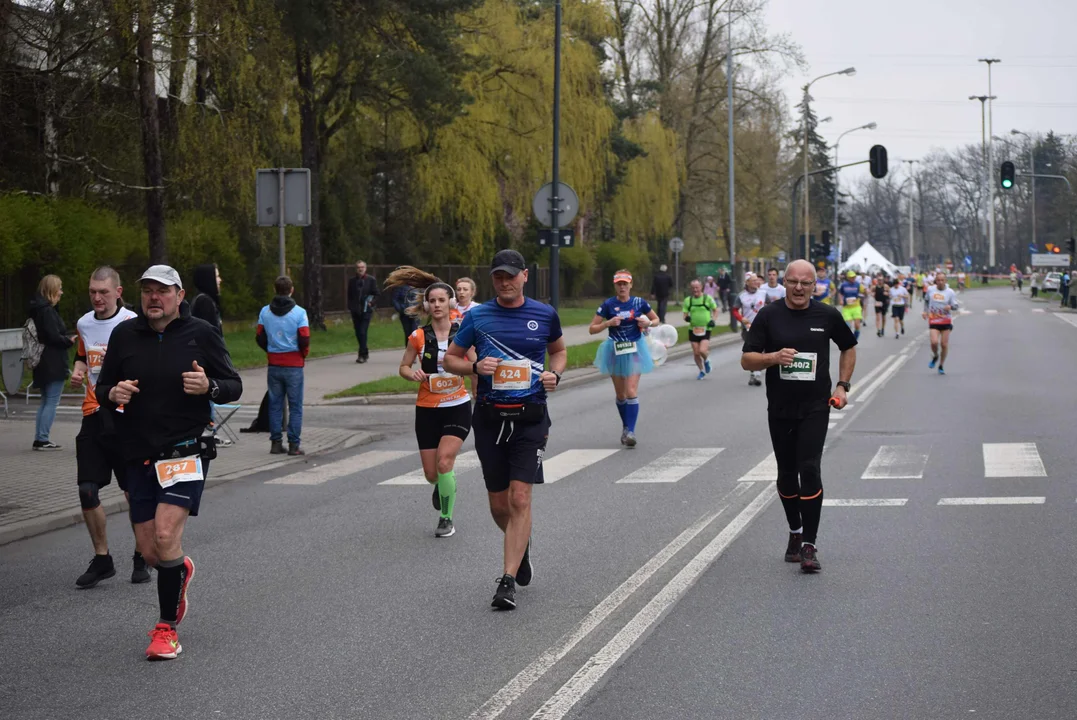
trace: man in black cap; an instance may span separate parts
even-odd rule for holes
[[[210,402],[225,404],[239,399],[243,385],[217,329],[190,314],[179,273],[167,265],[153,265],[140,277],[142,315],[119,324],[111,333],[95,391],[98,404],[108,412],[123,406],[117,417],[119,442],[125,460],[131,522],[134,526],[138,548],[149,565],[157,568],[160,615],[145,655],[151,660],[173,659],[182,651],[175,629],[187,612],[187,590],[195,570],[192,560],[184,554],[181,541],[187,517],[197,515],[209,462],[214,456],[215,443],[201,437],[211,418]]]
[[[444,358],[444,370],[459,375],[477,374],[477,404],[473,417],[476,451],[480,459],[493,518],[504,534],[504,570],[491,606],[505,611],[516,608],[515,585],[527,586],[534,573],[530,553],[532,486],[543,482],[542,463],[551,422],[547,407],[547,393],[555,390],[567,364],[567,352],[558,315],[551,306],[523,295],[528,273],[523,255],[513,250],[502,250],[496,254],[490,267],[496,299],[476,307],[467,313]],[[466,354],[474,346],[479,359],[472,364]],[[548,352],[550,366],[543,365]]]

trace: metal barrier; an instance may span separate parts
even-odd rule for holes
[[[23,368],[23,355],[22,332],[21,328],[0,330],[0,377],[3,381],[4,390],[0,390],[0,398],[3,402],[5,417],[8,417],[8,402],[7,393],[13,393],[17,392],[21,383]]]

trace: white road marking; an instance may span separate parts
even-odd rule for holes
[[[578,625],[519,673],[485,703],[469,716],[469,720],[492,720],[496,718],[524,693],[550,669],[601,624],[648,580],[724,511],[727,506],[722,506],[718,511],[702,518],[682,532],[593,608]]]
[[[866,498],[832,499],[824,498],[823,505],[834,507],[890,507],[905,506],[908,500],[907,498]]]
[[[1047,477],[1046,472],[1035,443],[983,443],[983,452],[985,477],[1000,477],[1004,478],[1021,477]]]
[[[379,485],[429,485],[421,467],[419,469],[405,474],[394,477],[379,483]],[[455,467],[455,471],[457,475],[474,469],[479,467],[480,463],[476,452],[472,450],[459,455],[456,460]]]
[[[263,484],[286,485],[318,485],[334,479],[359,472],[390,462],[417,455],[417,451],[403,451],[377,450],[362,453],[353,457],[332,462],[286,475],[278,478],[267,481]]]
[[[888,382],[889,380],[911,356],[914,346],[910,345],[907,349],[897,356],[884,372],[883,372],[868,386],[863,389],[862,393],[858,398],[858,402],[865,402],[875,392]]]
[[[560,720],[598,683],[608,670],[616,664],[641,636],[675,604],[695,583],[698,579],[724,552],[753,519],[763,512],[776,495],[772,488],[764,487],[738,515],[670,580],[599,652],[589,658],[577,672],[532,715],[532,720]]]
[[[1015,496],[1013,497],[965,497],[943,498],[938,501],[938,506],[991,505],[1010,505],[1045,504],[1045,497],[1041,496]]]
[[[776,481],[777,475],[777,468],[775,454],[771,453],[751,470],[739,479],[738,482],[761,482],[763,481],[772,482]]]
[[[994,309],[985,309],[984,312],[987,315],[994,315],[998,314],[998,310]]]
[[[842,412],[832,410],[829,416],[831,420],[840,420],[844,418],[844,413]],[[848,407],[848,405],[845,406]]]
[[[1077,316],[1068,313],[1056,312],[1052,312],[1052,315],[1076,327],[1077,327]]]
[[[877,366],[864,376],[846,395],[850,397],[857,393],[861,392],[861,388],[866,388],[868,384],[878,375],[883,372],[888,365],[896,359],[896,354],[886,358]],[[858,402],[862,401],[858,397]]]
[[[828,425],[828,430],[836,427],[838,423],[836,422],[829,422]]]
[[[558,481],[608,457],[619,451],[615,449],[569,449],[551,458],[542,460],[544,484],[550,484]]]
[[[883,445],[878,450],[861,477],[865,480],[874,479],[922,479],[929,454],[919,447],[903,445],[899,446]]]
[[[655,460],[616,482],[621,484],[642,483],[674,483],[691,473],[719,454],[725,448],[674,448]]]
[[[1046,310],[1042,308],[1033,308],[1032,311],[1034,313],[1042,313],[1046,312]]]

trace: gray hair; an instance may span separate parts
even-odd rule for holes
[[[110,266],[105,265],[95,269],[91,275],[90,281],[102,281],[111,280],[114,287],[119,287],[122,283],[118,272]]]

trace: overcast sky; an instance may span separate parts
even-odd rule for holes
[[[875,120],[878,130],[852,132],[841,140],[840,162],[866,159],[870,146],[877,143],[887,146],[892,171],[904,172],[897,158],[919,159],[935,147],[950,148],[981,141],[980,103],[967,97],[988,94],[987,67],[976,58],[999,58],[1003,62],[993,65],[994,135],[1007,137],[1013,127],[1034,135],[1051,130],[1063,134],[1077,134],[1077,0],[770,0],[767,23],[773,32],[789,33],[802,49],[810,68],[789,74],[783,84],[790,107],[799,101],[804,83],[820,75],[855,65],[857,75],[828,77],[812,86],[813,108],[820,118],[834,117],[819,130],[831,146],[840,133]],[[868,171],[864,167],[843,171],[843,184]],[[996,159],[1002,153],[996,142]]]

